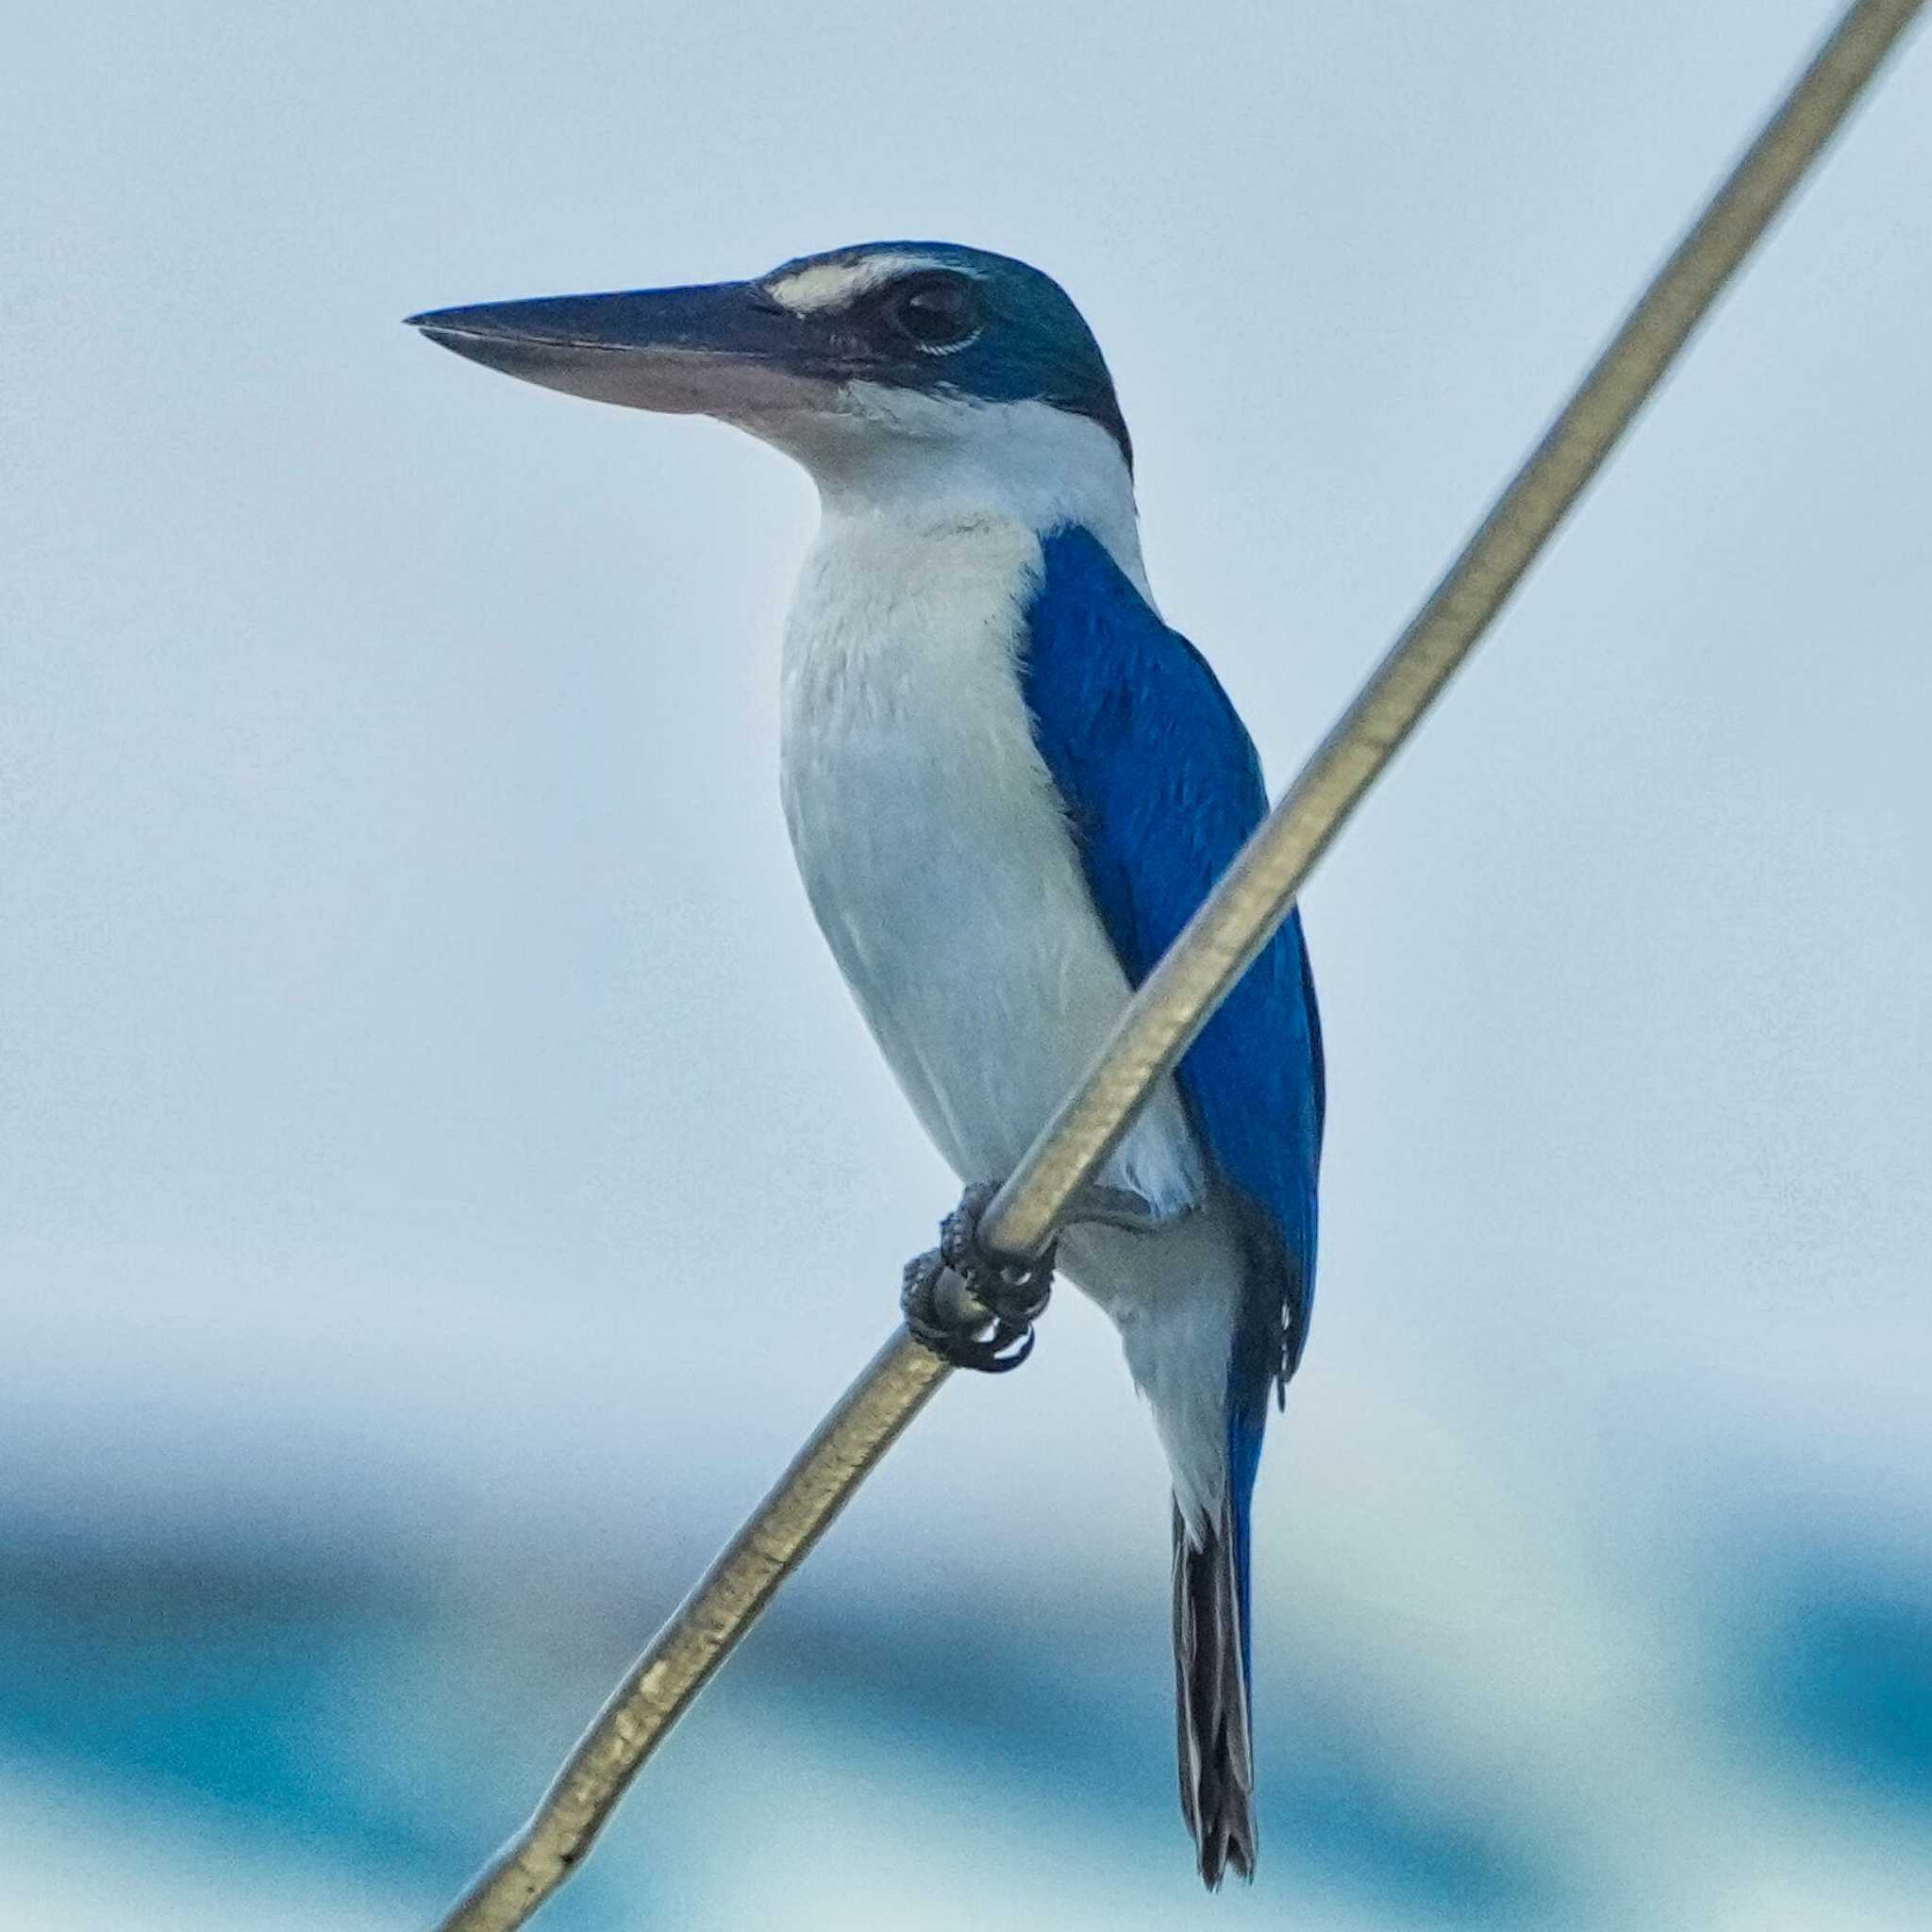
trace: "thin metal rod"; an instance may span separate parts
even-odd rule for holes
[[[1636,305],[1504,493],[1248,845],[1141,987],[1090,1072],[1041,1133],[988,1209],[981,1234],[994,1250],[1030,1256],[1043,1250],[1068,1201],[1095,1175],[1158,1080],[1173,1070],[1213,1011],[1286,917],[1298,887],[1503,607],[1671,365],[1919,8],[1923,0],[1868,0],[1852,8]]]
[[[504,1847],[439,1925],[439,1932],[508,1932],[523,1925],[573,1872],[645,1760],[881,1457],[952,1371],[902,1329],[875,1356],[759,1506],[638,1659],[574,1750],[523,1831]]]
[[[1338,831],[1485,631],[1924,3],[1920,0],[1861,0],[1851,8],[1639,302],[1483,524],[1208,901],[1136,995],[1099,1058],[996,1197],[983,1227],[990,1245],[1010,1253],[1039,1252],[1077,1190],[1091,1181],[1135,1113],[1284,919],[1297,891]],[[612,1695],[529,1821],[439,1925],[439,1932],[515,1932],[580,1862],[639,1769],[949,1371],[901,1330],[878,1354]]]

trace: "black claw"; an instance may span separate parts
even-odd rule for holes
[[[986,1373],[1008,1373],[1030,1357],[1035,1341],[1033,1324],[1049,1301],[1054,1267],[1053,1249],[1034,1262],[988,1254],[978,1241],[978,1224],[997,1189],[981,1183],[967,1190],[958,1207],[941,1223],[940,1245],[907,1263],[900,1300],[907,1325],[915,1338],[952,1365]]]

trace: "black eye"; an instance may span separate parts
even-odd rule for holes
[[[973,283],[958,275],[941,275],[911,280],[890,292],[883,306],[883,316],[891,329],[922,349],[935,351],[963,346],[982,326]]]

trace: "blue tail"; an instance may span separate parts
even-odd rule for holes
[[[1218,1888],[1229,1867],[1244,1879],[1253,1878],[1257,1849],[1251,1728],[1247,1507],[1255,1466],[1250,1457],[1243,1481],[1237,1466],[1216,1520],[1196,1540],[1176,1506],[1174,1512],[1174,1614],[1179,1781],[1183,1813],[1196,1845],[1202,1878],[1210,1890]]]

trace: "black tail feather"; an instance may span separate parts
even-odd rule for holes
[[[1242,1624],[1245,1612],[1237,1528],[1230,1496],[1196,1548],[1176,1504],[1174,1519],[1174,1639],[1176,1671],[1179,1785],[1183,1813],[1197,1847],[1201,1875],[1209,1889],[1217,1889],[1229,1867],[1243,1879],[1253,1878],[1257,1849],[1251,1717]]]

